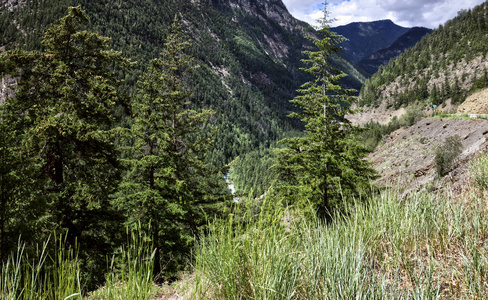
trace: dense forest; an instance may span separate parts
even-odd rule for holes
[[[190,51],[199,66],[191,75],[191,81],[195,88],[190,100],[200,107],[213,109],[215,113],[210,121],[218,127],[215,138],[215,146],[205,159],[218,168],[222,168],[239,156],[243,159],[253,149],[268,148],[279,139],[303,129],[303,122],[286,116],[296,109],[289,102],[296,94],[296,90],[310,77],[301,70],[303,56],[302,52],[313,45],[304,37],[315,31],[309,25],[294,19],[277,2],[272,5],[280,17],[275,18],[266,16],[267,7],[259,1],[250,1],[250,10],[234,7],[227,1],[216,1],[192,3],[180,0],[148,1],[141,3],[136,1],[106,2],[55,0],[39,0],[15,3],[0,10],[0,22],[6,33],[0,37],[0,44],[7,49],[19,48],[27,50],[40,49],[42,34],[49,25],[63,15],[67,5],[81,5],[90,19],[89,28],[110,38],[110,47],[119,51],[136,63],[129,69],[117,68],[117,78],[123,81],[121,88],[129,95],[136,92],[136,82],[163,45],[165,35],[176,13],[184,22],[184,29],[191,41]],[[347,87],[359,89],[365,79],[364,75],[343,57],[335,53],[329,58],[334,67],[350,75],[342,79]],[[236,184],[243,187],[247,183],[239,182],[239,177],[233,177]],[[257,168],[261,162],[253,160]],[[240,191],[248,192],[247,188]]]
[[[488,291],[487,229],[488,157],[484,150],[462,167],[462,189],[449,187],[454,177],[446,175],[458,162],[451,152],[463,152],[461,137],[448,138],[436,151],[437,176],[420,191],[374,186],[377,173],[365,158],[381,139],[401,126],[411,126],[423,117],[423,105],[410,106],[408,113],[385,126],[371,123],[369,131],[346,120],[360,100],[355,89],[364,77],[339,54],[345,39],[331,30],[327,4],[316,30],[292,18],[280,0],[222,0],[200,1],[164,0],[132,1],[2,1],[0,24],[6,33],[0,37],[0,77],[3,85],[0,117],[0,299],[14,299],[232,299],[319,299],[484,298]],[[398,108],[420,99],[427,103],[440,103],[488,84],[484,63],[486,30],[485,3],[446,23],[368,80],[361,94],[368,105],[379,105],[393,82],[399,86],[387,105]],[[459,75],[459,90],[455,89],[457,66],[476,66],[464,79]],[[232,179],[239,193],[232,195],[225,179]]]
[[[151,65],[136,83],[137,95],[131,98],[124,94],[121,81],[116,78],[113,68],[129,68],[134,64],[119,52],[108,49],[109,38],[82,29],[88,20],[80,7],[71,7],[68,15],[47,30],[42,42],[43,51],[11,50],[2,55],[2,70],[19,78],[14,97],[8,99],[2,106],[2,167],[2,191],[1,242],[2,254],[11,252],[19,236],[31,243],[40,242],[54,232],[65,235],[67,245],[84,249],[80,253],[87,286],[94,286],[102,281],[106,257],[124,236],[120,234],[120,226],[137,227],[151,237],[154,246],[158,248],[155,271],[163,280],[184,266],[185,258],[200,227],[206,223],[203,214],[212,216],[223,209],[214,207],[226,199],[227,192],[220,173],[205,160],[213,145],[214,129],[209,121],[213,111],[196,107],[189,101],[191,93],[187,88],[189,75],[196,68],[191,57],[183,53],[189,45],[175,19],[160,57],[151,61]]]
[[[378,72],[365,82],[360,94],[365,105],[378,106],[383,102],[387,103],[387,107],[398,108],[418,101],[430,105],[439,105],[450,99],[455,104],[461,103],[471,91],[483,88],[488,86],[488,81],[486,59],[488,35],[486,29],[488,28],[487,3],[484,3],[472,9],[460,11],[457,17],[440,26],[431,33],[427,35],[416,45],[397,58],[391,60],[387,66],[381,67]]]
[[[2,12],[1,18],[9,31],[3,37],[6,50],[0,54],[0,75],[15,78],[12,91],[1,105],[0,250],[2,264],[10,265],[15,254],[54,260],[66,250],[74,261],[79,290],[90,291],[110,280],[112,274],[127,265],[123,260],[112,261],[112,270],[106,270],[111,258],[134,243],[142,242],[151,251],[150,282],[172,281],[192,263],[192,250],[209,229],[209,221],[228,217],[232,197],[224,181],[225,165],[240,154],[246,159],[234,161],[233,177],[246,181],[249,171],[242,171],[237,165],[258,166],[264,155],[266,161],[253,174],[254,179],[268,172],[266,180],[252,182],[240,189],[254,189],[257,197],[272,186],[269,197],[289,199],[282,205],[301,207],[311,216],[330,221],[353,203],[343,203],[341,193],[356,197],[363,193],[374,173],[362,159],[366,152],[354,138],[354,128],[342,118],[349,112],[354,90],[343,88],[345,73],[336,68],[341,37],[330,33],[327,23],[303,43],[308,49],[299,55],[289,55],[294,62],[269,55],[252,43],[247,31],[237,29],[232,40],[220,43],[230,25],[228,19],[220,19],[211,5],[175,1],[172,10],[183,11],[197,5],[201,14],[216,23],[211,33],[198,35],[209,27],[199,28],[196,14],[167,13],[170,25],[147,26],[148,21],[139,21],[130,26],[116,27],[125,23],[116,16],[130,15],[129,3],[84,3],[93,12],[106,12],[110,20],[100,20],[103,15],[89,16],[81,6],[69,7],[68,14],[55,21],[28,17],[28,6],[37,6],[51,16],[62,12],[48,1],[32,1]],[[55,289],[57,270],[65,261],[48,262],[40,275],[43,279],[42,289]],[[16,40],[17,20],[22,20],[22,29],[31,32]],[[300,95],[287,105],[299,80],[303,78]],[[27,297],[25,290],[13,288],[12,295]],[[282,31],[287,38],[303,39],[303,35],[295,35]],[[286,134],[277,150],[269,149]],[[126,34],[128,28],[145,34]],[[199,41],[204,38],[213,39],[212,43]],[[307,65],[303,74],[297,67]],[[248,16],[241,15],[244,25]],[[53,235],[55,243],[47,243]],[[29,293],[38,293],[33,286]],[[260,31],[268,27],[259,24]],[[137,39],[153,40],[145,43]],[[43,253],[38,252],[44,242]]]
[[[202,108],[213,108],[216,112],[214,123],[220,125],[215,149],[210,158],[215,165],[222,166],[238,154],[247,152],[265,141],[276,140],[283,132],[300,125],[286,117],[292,107],[289,103],[300,83],[305,80],[304,74],[300,71],[302,44],[307,45],[300,30],[309,31],[307,24],[298,24],[296,29],[288,31],[276,23],[265,24],[257,18],[243,12],[234,12],[224,5],[202,4],[197,5],[187,1],[149,1],[142,3],[135,1],[110,2],[38,0],[26,2],[12,10],[1,9],[0,21],[2,28],[7,28],[1,37],[0,45],[5,45],[6,49],[19,48],[30,50],[39,49],[42,34],[49,25],[64,14],[68,5],[82,5],[91,21],[90,29],[110,38],[110,46],[138,63],[129,70],[117,69],[117,78],[123,80],[128,93],[134,92],[137,80],[152,59],[158,56],[168,29],[176,13],[185,21],[185,30],[192,41],[191,53],[200,67],[192,75],[192,80],[197,86],[191,100]],[[270,51],[264,36],[273,35],[265,30],[277,31],[289,46],[288,56],[279,57],[265,53]],[[238,24],[231,21],[234,16],[240,20]]]

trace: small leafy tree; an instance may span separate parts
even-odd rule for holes
[[[356,130],[344,116],[352,112],[349,104],[357,99],[350,94],[354,91],[342,88],[339,81],[346,75],[339,70],[332,68],[329,61],[331,54],[341,49],[339,45],[343,38],[329,30],[328,8],[324,4],[324,14],[318,34],[320,38],[310,37],[318,51],[304,51],[308,58],[303,61],[309,66],[303,70],[312,76],[313,80],[302,85],[301,94],[291,101],[301,110],[290,115],[299,118],[305,123],[306,128],[304,137],[289,138],[282,141],[288,146],[279,151],[277,167],[278,175],[278,191],[286,197],[292,203],[299,203],[305,201],[312,203],[319,216],[329,218],[336,212],[343,211],[345,202],[351,202],[353,197],[358,197],[363,189],[368,187],[370,178],[374,176],[374,172],[363,158],[366,154],[365,149],[354,140],[352,133]]]
[[[463,149],[462,141],[459,135],[455,135],[447,137],[442,145],[438,147],[435,153],[435,161],[437,174],[440,176],[444,176],[450,172],[454,167],[458,157],[462,153]]]

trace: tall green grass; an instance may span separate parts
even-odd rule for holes
[[[145,300],[150,299],[153,295],[153,274],[155,250],[152,243],[142,230],[131,231],[127,230],[128,239],[126,245],[120,248],[117,254],[112,257],[105,286],[92,293],[88,299],[118,300],[120,299]]]
[[[448,193],[417,192],[403,199],[398,198],[398,191],[389,190],[384,192],[368,204],[360,204],[350,211],[348,217],[338,217],[332,224],[323,224],[317,220],[310,220],[302,217],[301,213],[289,208],[264,209],[259,214],[240,208],[224,224],[216,222],[211,225],[209,234],[201,240],[195,254],[195,280],[192,297],[197,299],[423,299],[453,298],[458,299],[487,298],[488,292],[488,216],[486,200],[473,193],[462,199],[456,199]]]
[[[25,251],[25,245],[19,240],[16,253],[10,255],[6,261],[2,264],[0,276],[0,299],[80,299],[81,295],[80,274],[79,263],[75,249],[65,247],[65,239],[61,236],[57,237],[56,234],[53,242],[49,239],[30,256]],[[52,242],[54,250],[52,253],[48,253],[48,249]]]
[[[488,190],[488,154],[483,154],[472,161],[469,167],[469,173],[471,178],[473,182],[474,187],[478,189],[482,193]]]
[[[80,278],[80,262],[77,255],[76,249],[66,247],[66,240],[61,236],[55,236],[54,240],[49,239],[32,253],[27,255],[26,246],[19,240],[17,251],[8,257],[1,267],[0,280],[0,300],[32,300],[47,299],[52,300],[85,299],[123,299],[146,300],[153,296],[153,280],[154,250],[150,241],[140,230],[131,231],[127,230],[127,243],[111,258],[109,267],[107,271],[105,286],[87,295],[87,291],[83,291],[83,287]]]

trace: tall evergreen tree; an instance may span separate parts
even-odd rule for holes
[[[438,86],[434,83],[430,93],[430,97],[432,101],[432,104],[436,105],[440,105],[442,101],[441,101],[439,93],[437,87]]]
[[[209,120],[213,112],[209,110],[195,111],[189,100],[191,93],[188,87],[189,74],[196,68],[191,57],[186,52],[190,44],[186,38],[175,17],[160,57],[151,61],[150,66],[138,83],[138,93],[133,102],[134,123],[130,131],[131,140],[126,152],[127,160],[130,170],[125,179],[117,201],[122,208],[128,212],[130,224],[142,223],[158,250],[157,255],[156,272],[162,271],[164,276],[169,276],[179,269],[186,260],[199,226],[203,224],[204,219],[200,214],[218,202],[212,195],[216,191],[209,191],[211,174],[204,163],[204,155],[213,145]]]
[[[448,77],[448,74],[446,73],[444,78],[444,82],[442,85],[442,92],[444,100],[444,101],[451,97],[451,89]]]
[[[351,112],[350,104],[357,99],[351,96],[352,90],[343,89],[340,85],[340,79],[347,76],[342,72],[331,67],[329,60],[331,54],[341,49],[338,45],[344,38],[330,31],[327,7],[324,3],[324,14],[318,34],[320,38],[310,37],[318,51],[304,51],[308,58],[303,61],[309,66],[303,70],[312,76],[313,80],[302,85],[301,94],[292,101],[301,111],[290,116],[300,118],[306,125],[304,137],[290,138],[282,141],[289,146],[281,150],[277,166],[280,184],[277,189],[293,202],[302,201],[308,201],[313,204],[319,216],[329,218],[336,212],[344,209],[343,204],[360,195],[361,190],[369,186],[369,180],[375,173],[363,159],[366,154],[366,150],[354,140],[352,133],[354,129],[344,116]]]
[[[77,242],[86,252],[84,257],[91,260],[96,259],[104,260],[111,246],[110,236],[116,231],[112,228],[118,215],[110,203],[110,195],[113,194],[120,181],[121,173],[117,150],[111,137],[110,130],[117,119],[114,112],[117,106],[126,105],[126,99],[117,92],[118,82],[111,71],[114,65],[124,68],[131,64],[120,53],[108,49],[109,39],[82,29],[89,21],[81,7],[70,7],[68,14],[48,29],[42,41],[44,50],[31,52],[16,50],[7,53],[8,60],[20,70],[20,80],[15,90],[15,96],[6,102],[6,121],[16,125],[17,138],[22,142],[23,154],[26,158],[25,162],[34,167],[33,177],[37,184],[39,197],[45,197],[44,215],[38,215],[36,218],[49,220],[50,227],[39,228],[39,232],[67,231],[67,242],[73,245]],[[91,278],[101,275],[92,270]]]

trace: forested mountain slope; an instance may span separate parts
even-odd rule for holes
[[[475,90],[488,86],[488,78],[487,74],[488,60],[487,56],[488,50],[488,3],[486,2],[472,9],[460,12],[457,17],[447,22],[422,39],[418,44],[399,57],[393,60],[385,67],[380,69],[372,78],[367,80],[361,91],[361,95],[366,105],[378,106],[383,103],[390,108],[398,108],[417,101],[430,105],[438,105],[450,100],[455,104],[463,102],[467,95]]]
[[[379,20],[381,21],[365,22],[355,22],[345,25],[331,28],[331,31],[335,32],[345,37],[348,41],[343,42],[342,45],[344,48],[342,52],[346,58],[352,62],[356,63],[368,57],[377,51],[388,47],[398,38],[410,29],[402,27],[395,24],[390,20]]]
[[[358,62],[358,66],[369,74],[372,75],[378,71],[379,66],[388,64],[389,60],[396,57],[400,55],[409,48],[413,47],[416,43],[420,41],[423,36],[433,31],[429,29],[422,27],[413,27],[395,41],[388,47],[377,51],[368,57]]]
[[[126,80],[125,89],[133,91],[134,84],[150,60],[158,56],[169,25],[176,14],[182,20],[184,29],[192,41],[192,53],[200,66],[192,78],[193,102],[202,107],[212,107],[216,112],[215,122],[220,127],[212,160],[216,165],[227,162],[233,157],[281,136],[283,132],[300,127],[298,122],[287,117],[292,109],[288,101],[294,97],[296,89],[307,79],[305,72],[300,71],[302,51],[309,48],[311,43],[304,37],[315,32],[309,25],[293,18],[280,0],[223,0],[201,1],[171,0],[122,1],[54,0],[36,0],[32,1],[3,1],[0,7],[0,27],[5,31],[0,37],[0,46],[5,46],[6,50],[14,48],[35,49],[40,47],[40,36],[47,26],[64,14],[68,6],[81,5],[91,19],[92,29],[112,39],[112,47],[138,63],[131,72],[119,72],[119,77]],[[334,65],[352,75],[345,81],[348,86],[359,89],[365,78],[349,63],[337,55],[334,59]]]
[[[289,103],[302,83],[307,82],[306,92],[317,98],[317,90],[323,91],[320,98],[327,101],[329,126],[319,126],[345,135],[347,123],[335,121],[349,110],[350,90],[342,88],[344,73],[329,70],[331,65],[345,60],[339,56],[328,60],[336,42],[329,42],[328,26],[319,30],[325,41],[305,38],[317,34],[311,27],[292,18],[280,1],[204,1],[162,0],[132,1],[41,0],[37,1],[1,1],[0,25],[4,32],[0,41],[0,76],[3,88],[11,80],[15,81],[14,92],[0,106],[0,261],[14,251],[20,235],[26,242],[27,252],[33,255],[37,245],[56,233],[63,234],[68,247],[79,248],[81,280],[87,292],[105,282],[110,257],[122,247],[131,230],[139,231],[151,245],[154,266],[147,266],[157,282],[176,279],[179,271],[189,268],[192,248],[207,229],[208,221],[226,216],[231,199],[220,168],[238,155],[254,149],[265,149],[286,134],[290,136],[300,135],[289,130],[304,129],[303,123],[325,122],[322,109],[307,111],[308,118],[292,119],[286,115],[303,107]],[[362,167],[355,159],[364,153],[336,135],[330,136],[332,146],[325,150],[345,157],[343,166]],[[303,49],[318,67],[301,70]],[[312,157],[314,172],[325,164]],[[328,208],[333,206],[317,198],[317,205]],[[314,80],[319,70],[327,70],[318,81]],[[337,172],[333,178],[341,178],[342,173],[352,176],[350,172]],[[352,192],[356,192],[359,180],[354,181]],[[299,143],[308,143],[305,137],[300,137]]]

